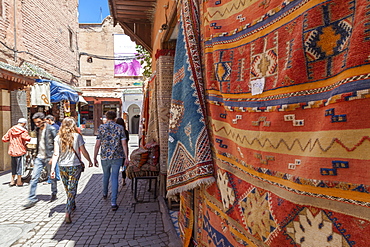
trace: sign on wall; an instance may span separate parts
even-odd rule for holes
[[[132,42],[129,36],[121,34],[114,34],[114,55],[117,60],[115,60],[114,70],[115,76],[142,76],[142,69],[139,61],[135,57],[136,51],[134,42]]]

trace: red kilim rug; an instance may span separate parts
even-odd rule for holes
[[[210,129],[214,151],[216,182],[207,189],[201,191],[198,201],[197,244],[204,246],[370,246],[370,218],[370,162],[370,2],[365,0],[258,0],[219,0],[203,2],[202,19],[202,35],[204,42],[207,108],[209,108]]]

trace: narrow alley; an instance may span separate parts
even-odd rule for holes
[[[86,168],[80,180],[77,198],[77,209],[72,215],[72,225],[64,224],[64,214],[66,197],[62,182],[58,181],[58,200],[49,203],[50,195],[50,184],[38,183],[37,193],[39,201],[34,207],[24,210],[22,206],[26,201],[29,191],[29,187],[8,187],[10,176],[9,172],[1,172],[0,177],[0,189],[1,193],[0,202],[0,222],[1,234],[0,247],[13,246],[141,246],[169,246],[169,237],[165,230],[159,203],[152,192],[148,192],[146,181],[139,184],[139,194],[138,199],[143,201],[138,203],[134,200],[131,188],[131,180],[127,179],[127,184],[122,187],[122,179],[120,179],[119,195],[118,199],[119,209],[113,213],[109,200],[103,200],[101,191],[102,182],[102,168]],[[87,149],[92,157],[95,141],[95,136],[84,136]],[[129,145],[131,150],[137,148],[137,135],[132,135]]]

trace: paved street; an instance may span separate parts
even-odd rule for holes
[[[34,247],[41,246],[169,246],[169,236],[165,230],[159,203],[154,197],[152,192],[147,192],[147,181],[145,180],[138,185],[141,193],[138,198],[148,202],[136,203],[131,192],[131,180],[127,180],[127,185],[122,187],[122,179],[120,179],[118,203],[119,209],[115,212],[111,211],[109,196],[107,200],[103,200],[101,191],[102,181],[102,169],[95,168],[86,168],[80,180],[76,201],[77,209],[72,215],[72,224],[64,224],[64,213],[66,197],[62,182],[58,181],[58,200],[49,203],[50,195],[50,184],[38,183],[37,193],[39,201],[34,207],[24,210],[22,206],[26,201],[29,191],[29,187],[9,187],[10,172],[0,172],[0,246],[30,246]],[[92,158],[95,136],[84,136],[87,148]],[[130,136],[130,151],[137,148],[137,136]]]

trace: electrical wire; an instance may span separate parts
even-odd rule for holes
[[[99,55],[91,54],[83,52],[80,52],[80,56],[84,56],[82,55],[88,56],[94,58],[106,60],[131,60],[136,59],[136,56],[129,56],[119,57],[109,56]]]
[[[26,51],[19,51],[12,48],[8,46],[3,42],[0,39],[0,44],[1,44],[6,48],[9,50],[10,50],[15,53],[24,53],[29,55],[49,65],[53,66],[53,67],[65,72],[69,73],[73,76],[79,77],[78,76],[80,75],[75,75],[74,73],[60,67],[39,57],[38,56]]]
[[[29,55],[37,59],[62,71],[69,73],[74,76],[79,77],[79,75],[75,75],[74,73],[60,67],[31,53],[26,51],[19,51],[14,49],[10,47],[0,40],[0,44],[1,44],[6,48],[9,50],[10,50],[15,53],[24,53]],[[87,56],[98,59],[109,60],[120,60],[124,61],[136,59],[136,56],[135,56],[115,57],[111,56],[98,55],[82,52],[78,54],[80,57],[84,55]]]

